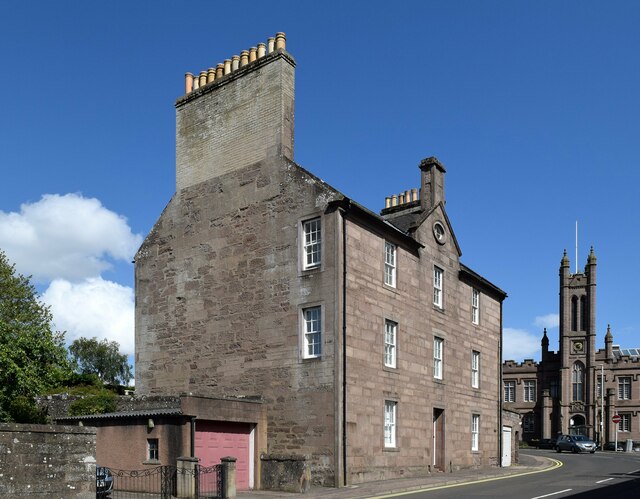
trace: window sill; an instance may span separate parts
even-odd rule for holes
[[[303,277],[312,275],[316,273],[322,272],[325,268],[321,265],[318,266],[300,269],[299,273],[299,277]]]
[[[383,447],[383,452],[400,452],[400,449],[397,447]]]
[[[438,305],[433,304],[433,307],[434,311],[444,314],[445,314],[445,310],[444,307],[436,306]]]
[[[317,356],[313,357],[301,357],[301,361],[304,362],[322,361],[322,356]]]
[[[398,369],[396,365],[396,367],[389,366],[387,365],[383,365],[383,371],[392,373],[396,374],[398,373]]]
[[[147,460],[143,461],[142,465],[152,465],[156,466],[161,465],[161,461],[159,460],[155,460]]]

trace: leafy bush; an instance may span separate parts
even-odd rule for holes
[[[69,407],[69,416],[75,416],[100,414],[114,412],[116,409],[116,397],[114,393],[104,389],[102,389],[98,394],[85,396],[84,398],[74,401]]]
[[[44,395],[50,395],[54,394],[67,393],[71,395],[95,395],[100,393],[103,389],[104,385],[97,375],[93,374],[86,374],[70,373],[69,376],[56,386],[47,390],[42,393]]]
[[[44,424],[48,423],[47,413],[42,409],[36,405],[35,401],[25,396],[18,396],[9,403],[8,413],[12,421],[17,423],[40,424]]]

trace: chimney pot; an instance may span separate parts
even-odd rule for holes
[[[394,194],[391,199],[391,205],[394,207],[398,205],[398,200],[396,195]]]
[[[278,50],[285,50],[286,40],[286,38],[285,33],[281,32],[277,32],[275,38],[275,49]]]
[[[215,69],[213,68],[209,68],[207,72],[207,83],[209,83],[215,80]]]
[[[275,39],[274,37],[270,37],[267,41],[267,51],[269,54],[273,52],[274,50],[275,43]]]
[[[385,208],[389,208],[391,205],[391,198],[389,197],[385,197]]]
[[[199,86],[202,87],[207,83],[207,72],[205,71],[201,71],[199,77]]]
[[[413,188],[412,190],[411,188],[411,196],[412,201],[417,201],[418,199],[418,190],[417,188]]]
[[[249,63],[254,62],[257,58],[257,47],[251,47],[249,50]]]
[[[188,72],[185,75],[185,93],[188,94],[192,92],[193,90],[194,80],[194,76],[192,73]]]
[[[216,67],[216,79],[217,79],[221,78],[224,74],[224,66],[222,63],[218,63]]]
[[[257,50],[257,58],[261,58],[265,56],[266,52],[266,48],[265,44],[261,42],[262,43],[258,43]]]
[[[229,59],[225,59],[224,62],[224,74],[226,75],[230,73],[231,71],[231,62],[233,62]]]
[[[400,193],[398,196],[398,200],[399,200],[398,204],[401,205],[403,205],[405,202],[405,197],[404,193]]]
[[[245,50],[244,49],[241,53],[240,58],[240,67],[242,67],[246,66],[249,62],[249,51]]]
[[[195,76],[194,75],[193,86],[193,90],[197,90],[198,89],[200,85],[199,84],[199,77]]]
[[[411,192],[410,190],[406,190],[404,196],[405,199],[405,203],[409,203],[411,200]]]
[[[232,58],[232,71],[236,71],[239,67],[240,63],[240,57],[237,55],[233,55]]]

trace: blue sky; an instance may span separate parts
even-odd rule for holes
[[[1,92],[4,97],[0,117],[0,246],[24,274],[31,275],[69,341],[78,336],[98,336],[118,340],[124,352],[133,353],[133,254],[171,197],[175,186],[175,100],[184,92],[184,73],[200,71],[283,30],[287,35],[287,48],[296,60],[296,161],[342,192],[375,211],[382,209],[385,197],[419,185],[419,160],[435,154],[447,168],[447,210],[463,252],[462,261],[509,293],[504,312],[506,358],[538,357],[543,326],[548,326],[552,348],[557,349],[558,269],[565,247],[575,271],[575,221],[579,222],[578,264],[582,270],[591,244],[598,258],[598,347],[610,322],[616,344],[640,348],[636,253],[640,245],[638,196],[640,144],[640,3],[631,1],[561,1],[272,2],[8,1],[2,3],[0,19]]]

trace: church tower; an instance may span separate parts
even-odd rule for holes
[[[595,424],[594,379],[596,344],[596,257],[592,247],[584,271],[571,274],[569,260],[565,251],[561,261],[560,272],[560,314],[559,337],[560,374],[561,398],[560,402],[561,428],[562,433],[577,433],[593,436]]]

